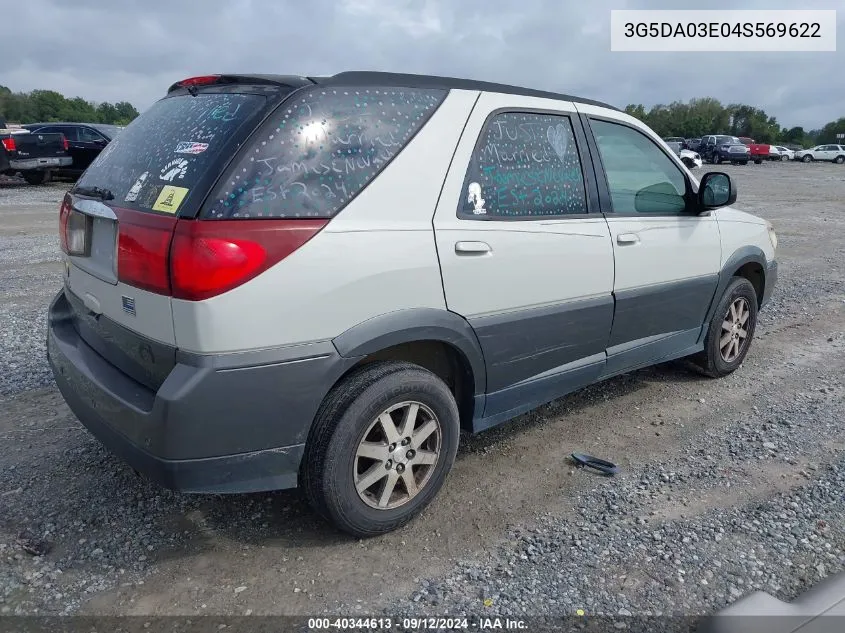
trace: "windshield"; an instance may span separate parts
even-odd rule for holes
[[[195,96],[185,95],[163,98],[137,118],[109,143],[77,182],[77,189],[96,187],[111,192],[116,205],[148,211],[175,213],[214,163],[237,129],[261,110],[266,101],[266,97],[250,94],[215,93],[200,93]]]

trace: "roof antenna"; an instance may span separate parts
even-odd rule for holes
[[[187,90],[191,96],[196,97],[198,93],[198,90],[196,85],[192,84],[187,86]]]

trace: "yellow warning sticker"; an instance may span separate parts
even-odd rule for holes
[[[153,210],[163,212],[175,214],[183,200],[189,192],[188,188],[168,185],[164,186],[152,208]]]

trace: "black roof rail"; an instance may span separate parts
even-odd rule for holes
[[[484,91],[569,101],[593,105],[619,111],[617,107],[601,102],[571,95],[485,81],[430,75],[394,73],[374,71],[346,71],[327,77],[309,77],[310,80],[319,85],[374,85],[416,88],[458,89]]]

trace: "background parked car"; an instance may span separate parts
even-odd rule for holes
[[[57,170],[56,175],[63,176],[78,177],[97,157],[106,146],[110,142],[119,134],[123,127],[111,125],[91,123],[34,123],[21,126],[31,131],[41,133],[63,133],[69,144],[69,153],[72,159],[72,165]]]
[[[685,148],[694,151],[698,152],[701,138],[690,138],[685,140]]]
[[[704,159],[714,164],[719,164],[726,160],[736,164],[746,165],[751,158],[749,148],[740,139],[734,136],[724,135],[708,135],[702,138],[699,148],[699,152]]]
[[[770,153],[770,159],[773,160],[789,161],[794,159],[795,152],[792,150],[784,146],[771,146]]]
[[[53,171],[71,165],[71,159],[68,153],[68,141],[59,133],[33,133],[25,129],[0,129],[0,174],[13,176],[19,173],[29,184],[36,185],[45,183]]]
[[[824,161],[831,161],[840,164],[845,163],[845,146],[832,144],[824,144],[808,149],[795,152],[794,160],[800,160],[804,162],[811,162],[815,160]]]
[[[751,160],[753,160],[755,164],[761,164],[763,160],[769,160],[771,147],[769,144],[759,144],[753,139],[749,137],[738,137],[740,141],[744,143],[749,149]]]

